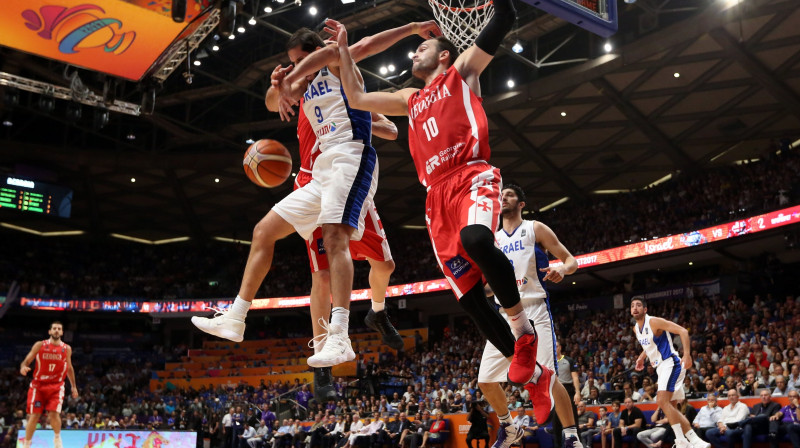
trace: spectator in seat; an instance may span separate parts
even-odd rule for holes
[[[722,410],[717,404],[717,396],[712,394],[707,397],[707,405],[702,407],[692,421],[692,425],[695,430],[696,434],[704,440],[709,441],[705,433],[710,429],[716,428],[719,421],[720,421]]]
[[[593,437],[597,434],[601,434],[608,424],[609,423],[607,411],[607,406],[601,406],[598,410],[598,414],[597,419],[593,427],[588,428],[580,433],[580,438],[584,447],[591,447],[593,442]]]
[[[397,447],[399,444],[400,434],[409,427],[410,422],[408,420],[405,412],[401,412],[398,417],[386,423],[384,431],[384,441],[391,447]]]
[[[789,390],[788,385],[786,378],[782,375],[778,375],[775,380],[775,388],[773,392],[772,391],[772,396],[786,396]]]
[[[727,392],[729,404],[723,408],[717,427],[709,430],[705,433],[709,442],[716,448],[726,448],[733,445],[736,439],[740,438],[743,431],[739,426],[749,415],[750,411],[746,405],[739,401],[739,395],[737,390],[731,390]],[[720,439],[724,434],[729,442],[725,443]]]
[[[797,414],[800,412],[800,402],[798,390],[793,390],[788,393],[789,403],[785,406],[774,416],[770,418],[770,432],[768,436],[771,448],[777,448],[779,442],[782,438],[784,434],[788,435],[792,447],[800,447],[800,415]]]
[[[245,443],[250,439],[255,437],[256,432],[254,428],[249,425],[247,421],[243,421],[244,430],[241,434],[236,437],[238,437],[237,446],[240,447],[244,447]]]
[[[432,443],[436,443],[443,440],[444,436],[447,431],[443,413],[438,413],[436,416],[436,420],[432,422],[428,430],[423,433],[422,443],[419,448],[426,448],[428,440],[432,442]],[[524,413],[524,407],[523,409],[523,415]]]
[[[779,418],[775,416],[780,412],[781,407],[779,403],[772,401],[768,390],[762,390],[759,395],[760,402],[754,405],[748,418],[741,423],[743,447],[748,448],[752,446],[754,436],[761,434],[768,434],[770,431],[770,422],[777,422]],[[774,427],[772,432],[777,432]]]
[[[636,434],[644,428],[645,417],[641,410],[635,406],[632,398],[628,395],[624,401],[625,408],[620,415],[619,426],[612,431],[612,448],[622,448],[622,437],[628,435],[636,437]],[[629,382],[627,387],[630,387]]]
[[[577,407],[578,416],[577,423],[577,430],[579,434],[588,430],[594,429],[597,416],[594,412],[586,410],[586,403],[583,401],[579,401]]]
[[[657,408],[651,417],[652,428],[647,429],[643,429],[636,434],[637,439],[648,448],[660,448],[668,432],[669,422],[665,414],[661,408]]]
[[[292,424],[294,422],[290,419],[284,419],[281,426],[277,430],[273,435],[272,444],[272,448],[279,448],[284,446],[288,443],[285,443],[292,438],[294,434]]]

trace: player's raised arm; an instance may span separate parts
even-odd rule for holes
[[[480,89],[478,78],[484,69],[488,66],[505,37],[511,30],[516,19],[516,11],[512,0],[493,0],[494,14],[477,37],[475,43],[461,54],[454,63],[455,67],[473,91],[480,96]]]
[[[547,273],[543,280],[549,280],[555,283],[560,282],[567,275],[571,275],[577,270],[578,266],[576,259],[560,241],[554,232],[546,225],[538,221],[534,222],[534,230],[537,240],[542,246],[556,257],[563,262],[562,265],[553,268],[547,267],[539,270]]]
[[[396,125],[384,115],[372,112],[371,114],[372,124],[372,134],[383,139],[392,141],[397,139],[398,135],[398,131]]]
[[[425,39],[440,36],[443,34],[434,20],[423,22],[413,22],[403,26],[391,29],[369,36],[363,38],[349,48],[353,60],[357,63],[373,55],[383,52],[399,41],[408,36],[417,35]],[[324,31],[332,35],[335,40],[338,36],[338,27],[343,25],[334,19],[326,19]],[[330,63],[339,64],[338,56],[337,60]]]
[[[34,344],[31,350],[21,363],[20,368],[20,374],[24,376],[31,370],[29,366],[33,361],[41,348],[43,344],[43,341],[39,341]]]
[[[408,99],[417,89],[405,89],[395,92],[374,92],[370,93],[364,92],[363,84],[347,43],[347,33],[345,27],[340,24],[337,28],[337,38],[340,61],[340,79],[350,106],[355,109],[373,112],[393,116],[402,116],[407,115],[408,107]]]
[[[683,355],[682,359],[683,363],[683,367],[687,369],[691,367],[692,363],[689,334],[687,329],[671,321],[662,318],[654,317],[650,317],[650,325],[654,332],[661,331],[667,331],[671,333],[679,335],[682,343]]]
[[[278,86],[288,73],[293,69],[293,65],[283,67],[279,64],[273,71],[270,77],[271,85],[266,94],[265,99],[265,104],[268,110],[274,112],[280,112],[280,93]],[[302,93],[303,83],[297,83],[289,89],[292,91],[298,91],[300,96]]]
[[[71,396],[77,399],[79,395],[76,380],[74,368],[71,359],[72,355],[72,351],[71,347],[68,347],[66,356],[67,360],[67,376],[70,382],[71,386]]]

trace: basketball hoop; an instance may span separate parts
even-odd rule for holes
[[[432,9],[436,20],[445,37],[449,40],[462,52],[471,46],[494,12],[492,0],[427,0]]]

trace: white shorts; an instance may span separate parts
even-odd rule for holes
[[[544,299],[527,299],[523,298],[522,303],[527,317],[533,321],[538,339],[537,362],[555,372],[555,348],[556,340],[551,316],[548,304]],[[482,383],[489,383],[506,382],[510,362],[491,342],[487,341],[480,364],[478,376],[478,381]],[[509,318],[501,308],[501,314],[508,322]]]
[[[666,391],[673,392],[672,400],[680,400],[685,397],[684,380],[685,374],[685,370],[682,366],[680,361],[676,356],[663,360],[656,368],[657,378],[657,391]]]
[[[364,229],[364,218],[372,201],[377,188],[378,176],[378,164],[375,149],[358,142],[354,141],[341,144],[319,155],[313,167],[312,181],[301,188],[294,191],[274,206],[273,210],[295,228],[296,232],[305,239],[310,239],[315,228],[324,224],[348,224],[356,230],[350,239],[360,240]]]

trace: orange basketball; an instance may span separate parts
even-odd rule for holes
[[[292,160],[289,151],[280,143],[274,140],[267,139],[263,139],[255,142],[249,147],[244,155],[243,165],[245,173],[252,182],[259,186],[269,188],[275,187],[281,184],[290,176],[292,169]]]

